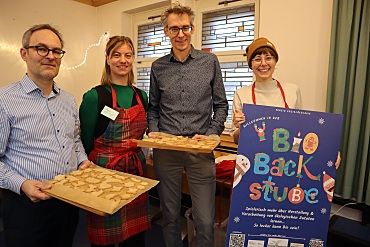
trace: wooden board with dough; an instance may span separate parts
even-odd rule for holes
[[[45,183],[52,184],[52,189],[42,191],[51,196],[86,210],[97,214],[103,216],[114,213],[140,195],[146,192],[158,184],[159,181],[150,179],[100,167],[95,164],[86,169],[73,171],[68,174],[57,175],[53,180],[46,180]]]
[[[157,132],[155,138],[147,138],[140,140],[133,140],[138,146],[142,147],[146,147],[162,149],[173,150],[195,152],[210,153],[220,144],[220,139],[215,136],[211,136],[206,139],[193,139],[188,137],[178,136]]]

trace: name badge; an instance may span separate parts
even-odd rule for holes
[[[119,112],[107,106],[105,106],[101,112],[101,114],[107,117],[112,120],[115,120],[119,113]]]

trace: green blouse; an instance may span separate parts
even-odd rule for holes
[[[92,151],[94,143],[94,137],[95,127],[97,123],[99,114],[99,107],[98,96],[97,91],[93,88],[85,93],[79,110],[80,121],[81,131],[81,139],[86,152],[88,154]],[[113,87],[116,93],[117,97],[117,103],[120,107],[126,109],[131,107],[132,102],[132,98],[134,94],[133,89],[129,86],[122,86],[114,84],[113,83]],[[146,111],[147,111],[148,107],[148,97],[145,91],[141,90],[142,95],[145,102],[142,102]],[[111,91],[110,86],[105,86],[110,91]]]

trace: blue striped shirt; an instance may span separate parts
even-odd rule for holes
[[[0,89],[0,187],[6,189],[19,193],[22,183],[26,180],[40,180],[40,181],[53,179],[55,175],[67,173],[76,169],[81,162],[87,159],[79,134],[79,120],[77,106],[72,95],[62,90],[54,83],[53,90],[47,98],[43,93],[26,74],[21,81],[11,84]]]

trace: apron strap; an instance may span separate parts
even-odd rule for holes
[[[278,80],[273,79],[277,82],[277,85],[279,88],[285,104],[285,108],[289,108],[288,104],[287,104],[284,91],[281,85]],[[252,86],[252,99],[254,104],[256,104],[255,88],[255,81]]]
[[[106,168],[112,169],[121,159],[124,159],[125,161],[125,169],[127,169],[123,172],[129,173],[128,166],[129,168],[129,158],[132,157],[133,159],[133,165],[138,168],[139,172],[139,175],[143,175],[142,163],[139,157],[137,152],[131,151],[129,151],[117,156],[106,164]]]

